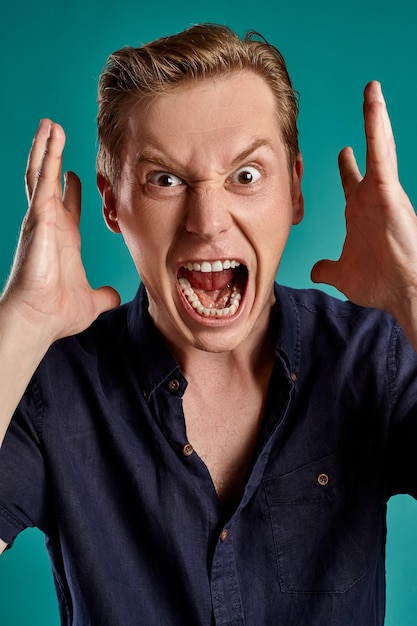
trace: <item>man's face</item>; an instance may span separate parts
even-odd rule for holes
[[[259,76],[247,71],[231,77],[206,80],[182,86],[173,93],[160,96],[144,106],[139,106],[130,116],[122,159],[121,174],[116,198],[105,180],[100,183],[106,220],[112,230],[122,233],[149,296],[150,313],[156,325],[169,342],[183,351],[192,347],[213,352],[232,351],[248,338],[262,335],[266,330],[273,301],[273,283],[291,225],[300,221],[302,214],[302,199],[300,185],[302,166],[300,157],[290,175],[286,151],[278,127],[273,95],[268,85]]]

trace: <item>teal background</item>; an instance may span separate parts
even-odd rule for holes
[[[1,0],[1,34],[0,169],[1,175],[0,282],[4,282],[9,270],[19,228],[26,206],[23,177],[28,149],[40,118],[48,116],[63,124],[68,137],[64,167],[77,171],[83,182],[83,256],[92,284],[113,284],[127,301],[137,289],[137,276],[120,238],[109,233],[102,222],[99,196],[95,188],[95,106],[97,77],[108,53],[126,44],[137,45],[201,21],[226,23],[242,34],[249,29],[256,29],[284,52],[296,88],[301,94],[300,137],[305,164],[304,191],[307,209],[304,221],[293,229],[280,271],[280,281],[299,287],[310,286],[309,272],[313,263],[321,257],[338,258],[344,235],[343,196],[339,182],[336,156],[343,145],[352,144],[362,165],[365,159],[361,111],[363,86],[373,77],[382,81],[396,134],[402,181],[416,207],[417,197],[415,150],[417,143],[417,36],[417,2],[409,0],[351,0],[345,3],[304,0],[296,2],[266,0],[262,2],[215,0],[208,2],[175,2],[164,0],[147,4],[130,0],[73,0],[69,3],[49,0],[35,3],[24,0],[9,4]],[[52,626],[59,623],[51,575],[40,532],[28,529],[0,560],[0,625],[5,626]],[[411,626],[417,624],[417,505],[413,499],[400,495],[390,502],[388,520],[387,571],[388,589],[386,626]]]

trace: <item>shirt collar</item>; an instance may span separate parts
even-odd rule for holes
[[[141,283],[135,298],[129,305],[127,320],[129,334],[136,353],[136,358],[138,362],[138,376],[145,397],[149,397],[157,387],[176,376],[181,376],[178,364],[166,345],[162,336],[156,328],[148,311],[149,303],[146,291]]]
[[[145,396],[149,396],[158,386],[175,376],[181,377],[179,365],[167,347],[163,338],[152,322],[148,309],[149,304],[145,288],[141,283],[135,298],[129,305],[127,320],[129,334],[139,362],[139,369],[138,373]],[[277,329],[276,354],[283,362],[293,380],[298,376],[300,355],[300,321],[291,289],[275,284],[274,289],[276,301],[272,309],[271,322]]]
[[[300,319],[294,298],[292,289],[275,284],[274,288],[276,301],[272,313],[272,323],[276,324],[277,332],[276,352],[277,356],[281,356],[293,379],[298,377],[300,364],[300,347],[301,343],[300,336]]]

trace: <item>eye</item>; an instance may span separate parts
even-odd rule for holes
[[[152,184],[161,187],[170,187],[177,186],[183,184],[182,179],[168,172],[163,172],[159,171],[151,174],[148,180]]]
[[[244,166],[235,171],[232,176],[232,181],[241,185],[249,185],[259,180],[261,174],[258,169],[252,166]]]

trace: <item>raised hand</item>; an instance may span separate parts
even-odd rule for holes
[[[24,324],[34,328],[46,342],[51,342],[58,338],[79,332],[89,326],[100,313],[118,305],[120,301],[118,294],[111,287],[103,287],[96,290],[92,289],[87,280],[80,256],[80,243],[79,224],[81,205],[81,186],[78,177],[72,173],[66,173],[64,191],[61,185],[62,153],[65,142],[64,129],[48,120],[42,120],[33,142],[28,161],[26,180],[29,208],[22,226],[21,234],[11,275],[2,298],[2,306],[19,314]]]
[[[385,103],[379,82],[373,81],[366,86],[364,94],[364,118],[367,147],[366,172],[363,178],[358,169],[352,149],[347,147],[339,154],[339,167],[346,200],[346,237],[339,261],[321,260],[312,268],[312,281],[333,285],[351,300],[360,305],[381,308],[391,313],[409,329],[417,298],[417,219],[412,206],[399,181],[395,143]]]

